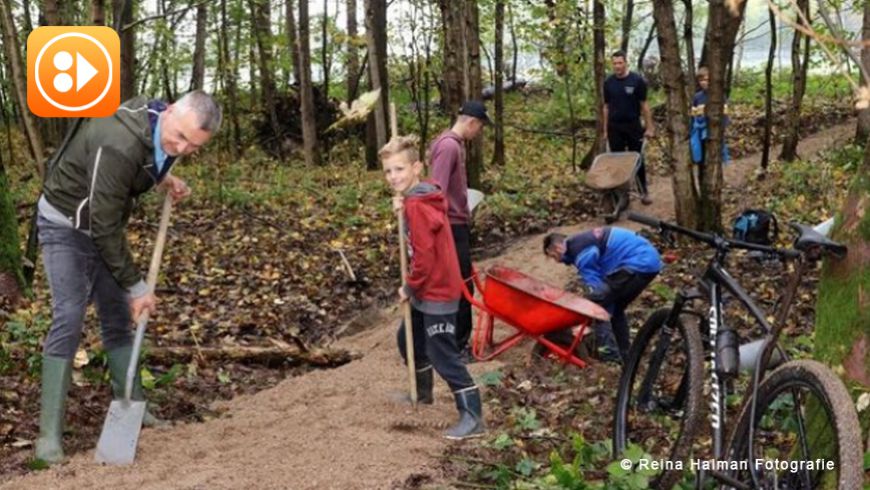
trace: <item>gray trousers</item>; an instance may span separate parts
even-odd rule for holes
[[[68,359],[74,357],[80,343],[86,309],[90,302],[95,303],[100,321],[103,346],[107,351],[132,344],[131,319],[127,293],[112,276],[90,237],[80,231],[51,222],[40,216],[38,220],[38,235],[42,250],[44,266],[52,298],[52,323],[43,347],[43,354]]]

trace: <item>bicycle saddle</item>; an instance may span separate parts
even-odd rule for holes
[[[798,250],[805,252],[809,251],[817,246],[839,258],[844,257],[849,249],[844,245],[829,239],[816,231],[811,227],[791,221],[790,226],[796,230],[800,235],[794,243],[794,247]]]

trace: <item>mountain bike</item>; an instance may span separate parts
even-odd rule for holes
[[[675,232],[712,247],[715,252],[696,286],[679,292],[670,308],[658,310],[649,317],[634,339],[618,388],[613,438],[615,458],[632,442],[661,462],[653,488],[670,488],[683,479],[685,469],[695,470],[695,487],[703,488],[714,480],[726,488],[760,488],[809,489],[831,484],[831,488],[860,488],[863,479],[860,430],[854,405],[842,381],[822,363],[809,360],[790,360],[787,352],[777,342],[802,279],[809,266],[824,256],[843,257],[847,247],[832,241],[804,225],[790,224],[799,234],[791,250],[728,239],[719,235],[703,233],[636,213],[629,213],[628,218],[656,229],[669,242]],[[773,327],[760,307],[724,268],[729,253],[738,248],[795,266],[789,277]],[[737,329],[724,319],[724,298],[735,299],[765,336],[755,341],[741,344]],[[706,390],[709,398],[712,447],[698,449],[695,455],[710,451],[711,460],[689,460],[704,413],[702,405]],[[728,402],[739,391],[735,387],[741,368],[752,372],[727,444],[725,442]],[[695,305],[706,300],[707,312],[698,312]],[[822,468],[807,463],[820,459]]]

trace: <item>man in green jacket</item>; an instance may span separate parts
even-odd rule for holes
[[[103,346],[107,353],[114,398],[123,397],[126,371],[132,352],[131,324],[146,310],[154,312],[157,301],[154,292],[149,290],[131,254],[126,231],[135,198],[156,186],[178,201],[188,196],[191,192],[185,182],[169,173],[178,157],[192,154],[207,143],[220,126],[222,115],[220,107],[210,95],[198,90],[189,93],[172,105],[140,97],[125,102],[113,116],[84,121],[51,168],[38,203],[38,228],[46,275],[52,295],[52,323],[43,347],[40,435],[36,444],[36,457],[52,464],[63,460],[62,438],[66,396],[69,388],[73,359],[79,346],[87,304],[93,301],[99,314]],[[141,381],[137,376],[133,389],[133,399],[143,400]],[[158,420],[146,413],[145,425],[154,425]]]

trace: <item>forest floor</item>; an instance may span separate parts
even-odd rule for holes
[[[368,314],[368,330],[337,341],[335,345],[362,353],[362,357],[338,368],[314,371],[284,380],[269,389],[214,403],[211,409],[220,416],[201,423],[183,423],[164,430],[144,429],[140,438],[136,464],[130,467],[107,467],[94,463],[92,450],[78,452],[65,464],[42,471],[16,476],[0,485],[1,489],[24,488],[246,488],[343,489],[453,487],[455,476],[444,471],[443,453],[460,443],[449,443],[439,436],[442,427],[456,418],[451,397],[444,383],[436,382],[436,404],[415,411],[395,400],[406,386],[405,372],[396,351],[395,332],[400,314],[395,307]],[[514,241],[497,256],[480,261],[477,265],[485,267],[496,261],[560,286],[570,283],[575,275],[572,269],[548,262],[540,251],[541,234]],[[815,133],[802,141],[798,152],[805,158],[852,138],[855,124],[851,121]],[[666,219],[674,216],[670,179],[661,169],[651,175],[651,194],[655,202],[646,208],[632,202],[637,210]],[[760,156],[752,155],[734,161],[725,171],[726,187],[739,193],[758,167]],[[609,399],[618,368],[595,364],[581,374],[580,379]],[[470,369],[475,376],[527,361],[529,348],[518,348],[494,362],[471,364]],[[611,411],[603,407],[597,410],[602,417],[588,422],[609,433]],[[568,233],[598,225],[601,221],[587,221],[560,228]],[[636,228],[632,223],[620,222],[620,226]]]

